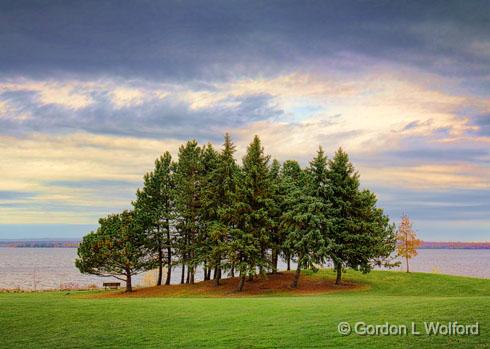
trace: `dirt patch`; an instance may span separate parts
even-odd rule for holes
[[[230,297],[253,296],[294,295],[306,295],[365,289],[367,286],[344,281],[341,285],[335,285],[334,280],[316,275],[303,275],[301,276],[298,288],[294,289],[290,287],[293,277],[293,273],[289,272],[282,272],[277,274],[269,274],[264,277],[255,277],[253,281],[246,281],[242,292],[237,292],[237,287],[239,282],[239,278],[228,278],[220,281],[220,286],[214,286],[214,280],[198,282],[194,284],[159,286],[137,289],[131,293],[125,293],[120,291],[103,293],[93,296],[99,298],[128,297],[135,297],[139,298],[150,297]]]

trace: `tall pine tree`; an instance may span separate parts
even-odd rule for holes
[[[173,237],[172,226],[175,215],[175,190],[172,160],[171,154],[167,151],[155,161],[155,169],[144,176],[144,185],[142,189],[138,189],[136,195],[136,199],[133,203],[134,209],[147,236],[147,240],[149,244],[149,248],[156,255],[158,267],[158,274],[157,285],[162,285],[163,267],[167,265],[166,285],[170,284],[172,265],[172,259]]]
[[[240,178],[239,194],[235,206],[235,213],[239,220],[236,228],[232,230],[232,239],[231,248],[234,252],[235,257],[233,262],[237,267],[240,273],[240,281],[238,289],[242,290],[246,276],[248,275],[250,279],[255,275],[257,267],[262,271],[269,266],[270,262],[266,255],[267,251],[270,246],[270,233],[273,223],[269,215],[269,208],[271,205],[271,193],[269,171],[268,164],[270,157],[264,154],[264,150],[261,144],[259,137],[255,136],[251,144],[248,146],[246,155],[243,159],[243,166]]]
[[[235,212],[235,207],[237,194],[239,169],[234,158],[235,147],[229,135],[226,133],[222,150],[219,156],[217,166],[213,172],[209,176],[208,186],[209,196],[217,209],[215,219],[210,226],[210,234],[211,246],[209,264],[214,270],[214,275],[215,285],[218,286],[223,272],[229,269],[233,277],[235,267],[233,263],[233,258],[227,258],[234,252],[229,250],[231,237],[231,231],[235,228],[237,219]]]
[[[214,268],[213,257],[213,252],[215,245],[215,241],[213,241],[213,229],[218,219],[218,210],[220,203],[217,194],[219,190],[219,182],[216,181],[214,174],[218,167],[219,163],[219,153],[209,144],[203,149],[202,160],[202,167],[200,193],[201,208],[200,209],[200,225],[197,245],[199,248],[197,251],[199,263],[203,263],[204,267],[203,271],[205,280],[209,279],[212,268]]]
[[[319,197],[315,195],[316,188],[310,176],[304,175],[289,181],[289,191],[286,197],[285,204],[285,209],[282,219],[282,224],[287,234],[284,242],[284,246],[290,256],[294,257],[297,263],[296,272],[291,287],[294,288],[298,287],[301,269],[308,268],[315,270],[317,269],[316,264],[322,264],[326,260],[329,249],[329,243],[328,234],[330,226],[330,222],[327,217],[327,204]]]
[[[396,239],[394,232],[394,226],[389,223],[388,217],[384,215],[383,211],[376,207],[376,196],[368,190],[360,190],[359,174],[354,168],[346,152],[339,148],[334,157],[329,163],[328,179],[331,192],[330,196],[332,227],[330,237],[332,242],[330,255],[337,273],[336,284],[341,283],[342,270],[345,266],[367,272],[372,268],[372,264],[381,258],[386,258],[395,249]]]
[[[181,283],[194,283],[195,269],[198,263],[197,247],[199,230],[203,226],[200,224],[201,202],[202,162],[202,150],[196,141],[192,140],[183,145],[179,148],[178,161],[176,166],[175,181],[177,194],[175,198],[177,211],[178,215],[177,220],[177,226],[179,234],[179,240],[178,247],[180,254],[180,260],[182,268]],[[184,269],[187,267],[187,275]]]
[[[280,205],[281,214],[292,209],[292,201],[288,199],[292,192],[304,184],[305,177],[305,173],[301,168],[299,162],[292,160],[286,160],[283,164],[281,169],[278,198]],[[287,264],[287,270],[289,271],[291,267],[290,265],[291,261],[291,252],[284,242],[289,232],[289,226],[281,223],[279,226],[278,238],[281,242],[281,253]],[[282,223],[282,216],[281,221]]]
[[[268,209],[271,222],[270,236],[271,258],[271,265],[272,273],[277,273],[278,263],[279,256],[283,242],[283,238],[280,227],[282,211],[281,210],[283,196],[281,194],[281,166],[278,160],[274,159],[270,167],[269,175],[271,200]]]

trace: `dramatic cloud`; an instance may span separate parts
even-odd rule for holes
[[[490,144],[490,7],[487,1],[384,2],[352,1],[302,2],[298,1],[234,2],[217,0],[209,2],[192,1],[140,2],[87,1],[2,1],[0,9],[0,239],[10,229],[44,230],[39,224],[54,224],[73,232],[66,224],[93,226],[101,215],[129,207],[144,173],[152,168],[154,159],[166,149],[176,155],[179,144],[192,138],[220,146],[224,132],[231,132],[241,158],[254,133],[261,135],[267,152],[280,160],[293,158],[306,165],[321,144],[330,156],[340,145],[348,151],[361,174],[362,183],[379,194],[381,204],[395,221],[405,211],[412,217],[424,239],[442,238],[444,230],[455,240],[486,240],[489,232]]]

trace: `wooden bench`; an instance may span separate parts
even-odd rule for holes
[[[106,289],[108,288],[113,289],[117,289],[119,288],[121,283],[119,282],[105,282],[107,283],[103,283],[103,287]]]

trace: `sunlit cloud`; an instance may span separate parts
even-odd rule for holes
[[[137,89],[125,88],[115,88],[111,93],[112,101],[116,107],[116,108],[129,107],[133,105],[137,105],[143,103],[144,93],[143,91]]]
[[[451,209],[451,219],[474,231],[479,240],[488,227],[489,203],[476,193],[489,191],[490,165],[490,56],[485,3],[477,13],[465,2],[446,4],[445,11],[428,3],[387,4],[378,12],[369,11],[369,3],[340,2],[334,8],[327,2],[282,6],[222,3],[218,9],[213,4],[196,4],[193,13],[167,10],[174,5],[156,4],[151,9],[135,6],[133,12],[122,6],[107,6],[111,11],[89,3],[74,4],[59,12],[57,5],[43,4],[43,11],[18,4],[1,16],[14,36],[1,36],[0,84],[0,223],[95,223],[101,215],[128,207],[144,173],[152,168],[154,159],[166,149],[176,156],[179,144],[191,138],[220,147],[224,132],[230,132],[236,144],[239,162],[254,134],[261,136],[266,152],[278,160],[296,159],[306,166],[321,144],[330,158],[340,145],[348,152],[360,172],[363,185],[380,193],[380,203],[397,219],[404,207],[414,213],[414,221],[421,220],[433,235],[428,220],[444,226],[444,211]],[[121,23],[119,31],[101,30],[109,23]],[[98,13],[87,27],[85,15],[90,9]],[[60,38],[55,46],[41,38]],[[32,23],[49,24],[32,31]],[[141,22],[139,15],[159,19]],[[457,201],[455,206],[446,205],[452,198]]]

